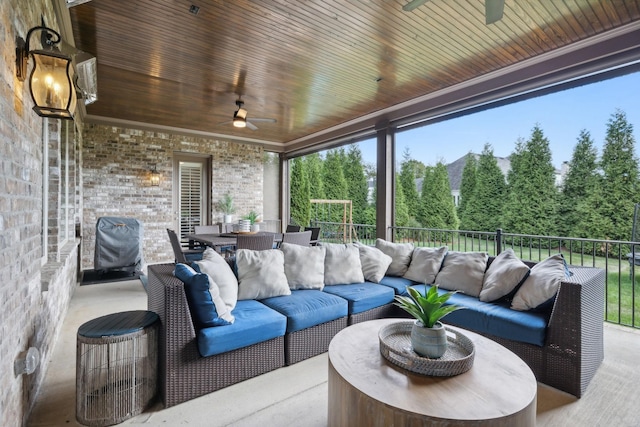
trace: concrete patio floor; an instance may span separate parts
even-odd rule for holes
[[[168,409],[157,403],[143,413],[126,421],[120,425],[172,426],[184,425],[197,426],[299,426],[310,427],[327,425],[327,357],[326,353],[290,366],[282,368]],[[541,384],[538,385],[537,426],[640,426],[640,404],[638,359],[640,354],[640,331],[605,323],[605,360],[583,397],[579,399]],[[79,286],[73,297],[51,359],[46,367],[47,373],[27,426],[69,426],[80,425],[75,419],[75,367],[76,335],[78,327],[86,321],[112,312],[147,309],[146,294],[140,280]]]

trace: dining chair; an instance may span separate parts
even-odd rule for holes
[[[286,228],[286,232],[300,232],[302,228],[302,227],[297,225],[289,224]]]
[[[239,234],[237,237],[236,250],[241,249],[264,250],[273,249],[274,243],[274,234],[267,234],[247,235]]]
[[[195,226],[194,227],[194,234],[219,234],[220,232],[220,226],[218,225],[197,225]]]
[[[320,227],[305,227],[305,231],[311,231],[310,245],[315,246],[317,246],[319,242],[319,237],[321,229]]]
[[[302,232],[298,232],[284,233],[283,235],[282,242],[285,243],[295,244],[303,246],[310,246],[311,237],[312,233],[311,231],[306,231]]]
[[[176,263],[186,263],[203,259],[202,258],[202,253],[204,252],[204,248],[197,248],[193,249],[183,248],[177,235],[175,231],[170,229],[166,229],[172,246]]]

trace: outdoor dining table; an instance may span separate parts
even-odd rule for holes
[[[230,233],[208,234],[189,234],[184,237],[189,240],[189,246],[191,247],[193,242],[198,242],[206,246],[208,246],[214,249],[218,252],[221,252],[221,248],[226,247],[235,247],[237,242],[237,236],[242,233]],[[260,231],[252,234],[274,234],[274,242],[279,243],[282,241],[282,233],[277,233],[264,231]]]

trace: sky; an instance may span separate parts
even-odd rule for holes
[[[529,139],[536,123],[549,141],[553,165],[558,169],[564,161],[570,161],[581,130],[585,129],[589,132],[600,156],[604,144],[608,122],[617,109],[625,112],[628,122],[633,126],[637,156],[640,139],[640,72],[535,98],[403,132],[396,134],[397,160],[401,162],[405,147],[408,147],[412,158],[433,166],[439,161],[450,163],[470,152],[480,153],[487,142],[492,146],[495,156],[506,157],[513,153],[518,138]],[[364,162],[375,163],[375,141],[365,141],[360,145]]]

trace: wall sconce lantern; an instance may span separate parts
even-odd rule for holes
[[[160,174],[157,170],[157,168],[155,164],[150,172],[151,174],[151,186],[159,186],[160,184]]]
[[[55,46],[62,40],[58,32],[44,26],[38,26],[29,30],[26,37],[26,41],[18,36],[16,50],[16,76],[21,81],[25,81],[27,72],[28,57],[32,56],[34,60],[34,66],[29,79],[29,85],[31,96],[35,105],[33,108],[39,116],[64,119],[73,119],[77,101],[76,91],[74,85],[74,70],[71,57],[64,54]],[[44,32],[41,38],[44,49],[29,51],[30,38],[34,31]]]

